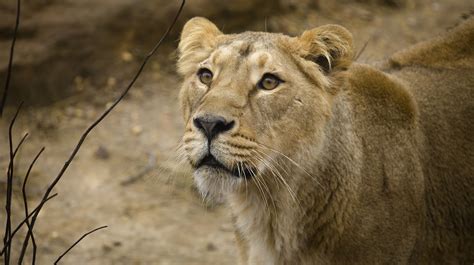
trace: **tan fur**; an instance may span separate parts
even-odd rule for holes
[[[253,169],[253,178],[236,177],[224,170],[196,168],[194,175],[196,185],[206,198],[225,201],[233,216],[241,265],[274,264],[280,265],[309,264],[472,264],[474,260],[474,64],[474,19],[468,20],[442,37],[423,43],[395,54],[379,68],[353,63],[352,36],[346,29],[335,25],[327,25],[304,32],[300,37],[291,37],[280,34],[253,32],[229,35],[222,34],[213,23],[203,18],[194,18],[185,25],[180,42],[178,68],[184,79],[179,96],[186,126],[183,142],[184,155],[194,167],[209,150],[226,168]],[[236,123],[228,132],[218,135],[210,144],[192,122],[195,117],[208,114],[219,115]],[[273,73],[285,81],[272,91],[255,87],[264,73]],[[196,74],[201,67],[208,68],[214,76],[210,86],[202,84]],[[329,63],[329,70],[314,62],[323,55]]]

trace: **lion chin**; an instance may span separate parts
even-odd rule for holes
[[[237,178],[230,173],[221,169],[212,168],[205,166],[195,170],[193,174],[195,184],[203,198],[210,201],[214,203],[224,203],[226,194],[232,193],[239,189],[239,188],[242,183],[242,179]]]
[[[246,167],[242,165],[238,167],[229,167],[225,165],[217,158],[209,152],[200,158],[198,163],[194,165],[195,169],[193,175],[196,185],[203,198],[213,203],[223,203],[227,194],[238,192],[244,184],[252,178],[252,173],[253,169]]]
[[[472,264],[474,260],[474,145],[472,140],[474,129],[474,18],[467,20],[444,35],[397,53],[376,67],[353,62],[354,57],[351,32],[339,25],[325,25],[306,31],[296,38],[277,33],[253,32],[226,35],[206,18],[192,18],[183,28],[179,45],[178,72],[184,77],[179,99],[185,123],[182,145],[183,155],[194,169],[195,184],[204,198],[224,203],[232,214],[241,265],[380,264]]]

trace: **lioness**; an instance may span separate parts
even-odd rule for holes
[[[474,19],[468,20],[440,38],[422,43],[394,55],[378,68],[353,62],[352,36],[345,28],[335,25],[327,25],[315,28],[295,37],[272,33],[258,32],[225,35],[211,22],[203,18],[192,18],[184,27],[178,49],[179,53],[178,70],[184,79],[180,93],[180,102],[184,114],[185,128],[183,147],[188,161],[193,167],[196,186],[205,197],[224,200],[232,212],[240,255],[240,264],[288,264],[473,264],[474,254]]]

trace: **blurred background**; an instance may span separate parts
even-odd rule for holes
[[[241,0],[231,1],[209,0],[189,0],[171,35],[150,62],[138,82],[125,99],[90,136],[55,190],[60,195],[45,205],[35,229],[38,247],[38,264],[50,264],[83,233],[102,225],[110,225],[107,229],[90,236],[64,258],[63,264],[237,264],[230,217],[222,206],[206,205],[194,190],[189,169],[176,164],[175,151],[183,126],[177,100],[180,78],[175,71],[176,51],[180,31],[184,23],[193,16],[203,16],[211,19],[226,33],[250,30],[288,33],[294,35],[321,24],[336,23],[345,26],[353,33],[356,51],[367,45],[358,61],[373,64],[389,56],[393,52],[446,31],[474,11],[474,2],[469,0],[337,0],[333,1],[311,0]],[[126,86],[149,50],[165,31],[180,3],[175,0],[25,0],[23,4],[11,87],[4,116],[0,121],[0,169],[5,173],[8,165],[8,124],[19,101],[25,101],[25,107],[14,130],[14,139],[17,143],[25,131],[31,134],[17,156],[14,186],[14,222],[18,222],[22,216],[21,183],[30,161],[43,145],[47,149],[32,171],[28,192],[30,205],[38,203],[48,184],[56,175],[84,130],[118,95]],[[0,83],[3,90],[16,9],[16,0],[0,0]],[[6,193],[6,179],[0,178],[1,206]],[[4,225],[5,215],[2,205],[0,225]],[[20,242],[15,242],[14,249],[20,249]]]

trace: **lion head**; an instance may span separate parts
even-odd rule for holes
[[[180,93],[180,100],[185,122],[185,131],[182,142],[186,157],[194,169],[194,177],[199,190],[206,196],[216,196],[246,188],[253,183],[260,189],[268,188],[273,183],[288,186],[293,179],[281,173],[288,166],[305,164],[303,152],[319,153],[324,142],[324,128],[331,114],[331,102],[338,90],[352,59],[352,36],[345,28],[335,25],[326,25],[304,32],[301,36],[292,37],[281,34],[261,32],[246,32],[239,34],[224,34],[211,22],[204,18],[193,18],[183,28],[178,50],[179,54],[178,69],[184,79]],[[280,158],[278,165],[272,162]]]

